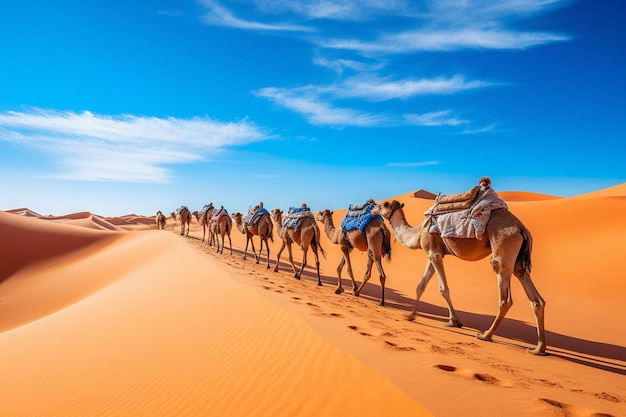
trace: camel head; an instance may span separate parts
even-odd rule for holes
[[[198,211],[193,211],[192,214],[192,216],[196,218],[199,222],[200,220],[200,215]]]
[[[391,216],[398,210],[404,208],[404,203],[399,203],[396,199],[391,201],[386,201],[375,205],[371,212],[372,215],[378,215],[378,214],[382,215],[385,219],[390,220]]]
[[[244,223],[243,222],[243,214],[239,212],[235,212],[231,214],[231,217],[235,223],[240,224]]]
[[[283,211],[278,208],[276,208],[272,210],[270,214],[271,214],[271,218],[277,221],[280,221],[281,217],[282,217]]]
[[[319,222],[324,223],[325,219],[328,217],[332,218],[333,211],[329,210],[330,209],[326,209],[317,213],[316,220]]]

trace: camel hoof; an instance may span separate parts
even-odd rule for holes
[[[545,352],[545,346],[537,346],[536,348],[532,349],[528,348],[526,351],[527,353],[538,356],[545,356],[549,355]]]
[[[384,307],[385,305],[384,301],[382,301],[379,303],[379,307],[380,306]]]
[[[339,294],[338,295],[343,293],[344,291],[344,289],[342,288],[338,288],[335,290],[335,294]]]
[[[462,328],[463,326],[460,320],[458,319],[450,319],[446,322],[445,326],[448,327],[453,327]]]
[[[323,286],[322,282],[320,281],[319,280],[317,285],[319,286]]]
[[[476,337],[480,340],[485,341],[492,341],[492,337],[485,334],[487,333],[484,332],[479,332],[481,333],[477,333]]]
[[[274,272],[278,272],[278,267],[277,265],[274,269]]]
[[[406,319],[409,321],[414,321],[416,316],[416,314],[414,313],[410,313],[406,315]]]

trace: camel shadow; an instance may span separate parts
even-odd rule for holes
[[[619,374],[626,375],[626,347],[618,345],[593,341],[546,330],[546,337],[548,344],[548,354],[572,362],[602,370]],[[528,347],[519,343],[523,343],[532,346],[536,343],[537,337],[535,323],[528,323],[515,319],[505,318],[499,326],[494,339],[495,343],[506,344],[524,349]],[[418,316],[423,319],[441,322],[441,327],[423,322],[419,324],[465,334],[461,329],[451,328],[442,325],[448,321],[448,309],[444,307],[420,301]],[[493,323],[494,315],[479,314],[461,310],[457,310],[458,316],[464,325],[464,329],[471,329],[480,332],[487,329]],[[386,307],[410,312],[413,308],[414,300],[392,289],[385,288],[385,301]],[[370,280],[361,293],[361,297],[369,300],[380,301],[380,287],[377,283]],[[350,288],[352,283],[348,280],[342,280],[343,284]],[[336,282],[336,278],[331,281]]]

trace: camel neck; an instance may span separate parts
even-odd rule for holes
[[[422,229],[421,225],[417,227],[410,226],[407,222],[404,213],[400,207],[392,212],[389,218],[389,222],[394,230],[396,238],[405,246],[411,249],[421,249],[420,240]]]

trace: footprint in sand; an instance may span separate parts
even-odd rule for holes
[[[546,398],[539,398],[536,400],[543,412],[547,410],[553,415],[572,416],[576,416],[611,417],[615,417],[611,414],[597,412],[581,407]]]
[[[367,336],[373,336],[367,332],[361,331],[360,332],[358,326],[352,325],[350,325],[347,327],[353,330],[358,331],[360,335]]]
[[[388,340],[384,340],[384,342],[387,346],[399,351],[414,351],[415,349],[414,347],[408,346],[401,346],[397,344],[394,342]]]
[[[501,380],[489,374],[485,373],[481,373],[475,372],[471,370],[465,369],[461,369],[454,366],[442,364],[437,364],[434,368],[457,375],[483,383],[494,386],[504,387],[508,388],[513,387],[513,384],[509,382]]]

